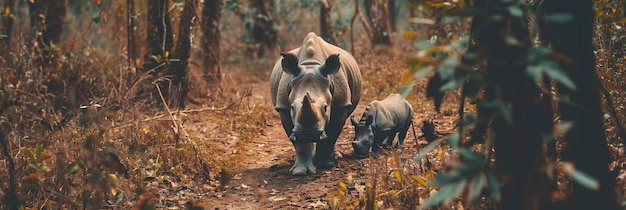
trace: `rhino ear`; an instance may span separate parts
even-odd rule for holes
[[[330,75],[328,74],[333,74],[339,71],[340,65],[339,54],[333,54],[328,57],[325,63],[320,69],[321,73],[325,76]]]
[[[294,54],[290,53],[281,53],[281,54],[283,57],[281,63],[283,71],[287,73],[288,74],[296,75],[300,72],[300,68],[298,66],[298,62],[297,58]]]

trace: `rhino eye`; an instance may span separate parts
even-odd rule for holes
[[[324,112],[328,112],[328,106],[326,103],[324,106]]]

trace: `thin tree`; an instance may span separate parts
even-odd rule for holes
[[[136,46],[135,45],[135,38],[134,31],[135,27],[134,20],[134,0],[127,0],[127,14],[126,12],[127,18],[127,52],[128,66],[129,70],[133,71],[134,69],[135,53]]]
[[[277,30],[274,24],[274,18],[270,10],[273,6],[274,1],[254,0],[250,6],[256,11],[256,15],[254,18],[254,23],[252,28],[251,37],[252,43],[258,47],[256,56],[263,57],[266,49],[273,50],[278,50],[277,42],[278,38],[277,34]],[[267,2],[269,5],[264,4]]]
[[[5,57],[7,52],[8,52],[8,47],[11,42],[11,36],[13,25],[13,15],[12,11],[14,10],[15,0],[6,0],[4,3],[4,11],[2,19],[3,30],[2,31],[2,37],[0,37],[0,50],[4,53],[1,56]]]
[[[203,34],[203,41],[202,48],[204,55],[204,78],[208,83],[213,84],[220,82],[221,78],[220,47],[220,35],[219,26],[220,16],[221,0],[205,0],[202,10],[202,17],[201,26]]]
[[[502,101],[504,105],[510,109],[510,116],[500,114],[482,106],[478,112],[479,116],[491,116],[492,121],[488,127],[493,131],[492,135],[495,149],[495,159],[494,172],[500,177],[508,177],[507,183],[501,187],[502,198],[501,205],[502,209],[537,209],[549,199],[548,180],[542,170],[545,163],[543,156],[543,143],[542,136],[550,132],[549,128],[552,122],[552,116],[543,110],[543,104],[540,97],[540,90],[530,78],[526,76],[526,66],[525,59],[531,46],[528,36],[528,29],[523,14],[508,14],[503,17],[506,21],[490,21],[487,17],[501,13],[503,6],[508,4],[503,1],[475,0],[474,6],[485,9],[487,16],[478,15],[474,16],[471,30],[476,43],[475,47],[470,48],[469,53],[484,51],[487,62],[485,68],[485,77],[491,79],[486,87],[483,102],[487,103]],[[515,39],[519,44],[507,43],[507,39]]]
[[[388,0],[388,10],[389,20],[391,32],[396,32],[397,30],[397,25],[396,23],[397,19],[398,11],[396,7],[396,0]]]
[[[43,61],[45,65],[54,61],[56,56],[54,46],[60,44],[68,4],[68,0],[62,0],[48,1],[36,0],[34,1],[30,1],[29,8],[31,29],[35,39],[36,47],[37,48],[42,50]]]
[[[179,25],[178,40],[173,57],[176,58],[170,64],[169,69],[172,75],[172,88],[175,88],[169,92],[171,93],[175,93],[174,105],[183,108],[185,107],[185,100],[188,90],[188,81],[187,77],[188,73],[188,66],[191,50],[191,38],[192,40],[191,32],[193,21],[196,17],[195,10],[197,4],[196,0],[184,0],[184,7],[180,19]]]
[[[585,187],[577,182],[573,182],[573,194],[568,203],[567,209],[618,209],[614,188],[615,184],[616,173],[609,171],[609,166],[611,159],[607,144],[603,126],[601,105],[600,100],[599,85],[595,69],[595,61],[592,42],[594,18],[593,5],[591,0],[578,1],[562,0],[547,0],[545,6],[546,15],[571,14],[572,20],[562,22],[549,22],[546,28],[547,36],[554,50],[570,58],[559,62],[577,88],[573,90],[560,86],[558,88],[559,92],[569,97],[570,103],[559,102],[559,109],[562,121],[569,121],[574,123],[574,127],[568,131],[565,137],[567,143],[564,158],[573,162],[577,170],[587,173],[599,181],[601,187],[596,190]],[[570,105],[575,104],[579,106]]]
[[[371,42],[372,46],[380,45],[380,44],[389,46],[393,44],[391,37],[391,33],[390,18],[388,6],[385,1],[373,0],[364,0],[365,12],[369,23],[372,27],[371,36],[372,37]]]
[[[170,17],[168,12],[169,4],[169,0],[152,0],[148,2],[148,19],[147,34],[148,54],[144,60],[144,70],[154,70],[155,75],[159,73],[163,68],[165,66],[160,64],[169,58],[170,51],[173,45],[173,35]]]
[[[332,8],[332,4],[327,0],[321,0],[320,3],[320,34],[323,39],[328,42],[332,44],[337,44],[337,42],[336,37],[331,24],[332,22],[330,13]]]

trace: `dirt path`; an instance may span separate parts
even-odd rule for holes
[[[290,175],[289,170],[294,161],[295,151],[285,134],[277,114],[273,114],[271,119],[267,119],[267,125],[258,138],[249,143],[245,152],[246,158],[237,164],[238,168],[226,188],[207,200],[215,209],[305,209],[325,206],[328,195],[337,189],[339,181],[349,176],[358,185],[365,185],[368,178],[367,172],[370,167],[371,159],[354,159],[351,154],[352,152],[351,139],[354,135],[353,126],[347,121],[335,147],[337,151],[341,153],[337,167],[326,170],[318,170],[316,174],[302,177],[295,177]],[[269,90],[269,82],[260,82],[251,85],[254,90],[253,97],[257,100],[264,100],[264,105],[271,106]],[[402,161],[406,160],[416,153],[416,141],[412,130],[406,140],[407,148],[399,152]],[[426,108],[416,107],[415,126],[421,125],[421,120],[433,114]],[[362,100],[353,114],[356,116],[360,116],[368,102]],[[385,158],[388,156],[384,155],[378,158]],[[268,110],[274,109],[269,106]]]

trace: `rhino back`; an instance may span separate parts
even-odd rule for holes
[[[375,104],[376,111],[375,122],[377,127],[384,130],[390,129],[395,130],[399,129],[403,127],[412,120],[413,114],[413,110],[410,104],[401,96],[397,94],[392,94],[383,100]]]
[[[354,57],[347,51],[339,47],[326,42],[320,37],[311,32],[306,37],[302,44],[301,48],[306,50],[299,50],[298,57],[299,62],[309,59],[314,59],[323,62],[331,55],[335,54],[339,54],[341,65],[339,72],[328,76],[332,82],[333,86],[333,105],[336,107],[343,107],[351,104],[349,111],[350,114],[358,104],[360,97],[361,85],[362,81],[360,69]],[[313,46],[313,54],[308,50]]]

